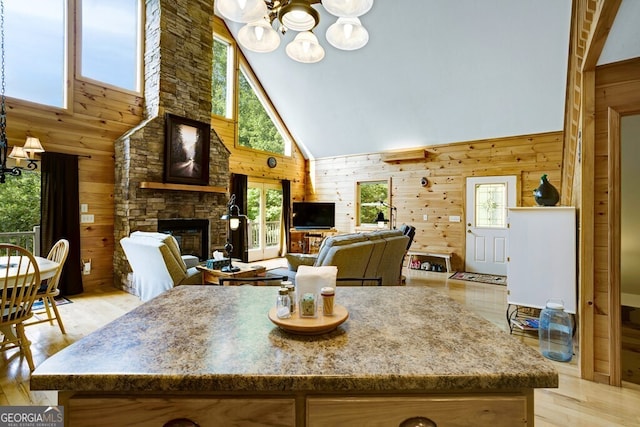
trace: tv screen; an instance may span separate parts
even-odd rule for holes
[[[293,227],[299,229],[332,229],[335,225],[335,203],[321,202],[293,202]]]

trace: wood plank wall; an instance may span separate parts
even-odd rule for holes
[[[389,162],[382,162],[383,153],[377,153],[317,159],[310,161],[307,200],[336,201],[336,228],[341,232],[353,232],[356,227],[356,181],[390,180],[392,203],[398,209],[397,225],[407,223],[416,226],[416,235],[412,250],[449,251],[454,253],[453,268],[459,270],[464,269],[465,245],[465,183],[467,177],[513,175],[518,177],[518,206],[535,206],[532,192],[539,184],[542,173],[548,174],[551,182],[560,190],[560,183],[563,147],[563,132],[558,132],[483,140],[424,147],[428,151],[426,159]],[[460,223],[448,222],[451,215],[462,217]],[[420,181],[423,176],[429,180],[427,187],[422,187]],[[423,221],[423,214],[428,214],[428,221]]]
[[[594,257],[592,266],[584,265],[583,268],[591,268],[594,276],[593,295],[585,295],[587,299],[593,301],[595,317],[592,334],[593,346],[584,357],[592,357],[593,377],[596,381],[609,382],[612,371],[619,370],[619,360],[612,360],[611,355],[616,352],[611,346],[616,334],[620,333],[610,328],[618,320],[612,317],[614,309],[609,302],[616,298],[611,292],[619,291],[619,287],[612,281],[613,269],[618,261],[610,259],[610,253],[616,253],[615,248],[610,248],[610,239],[616,231],[610,226],[618,220],[610,215],[618,215],[610,204],[611,191],[620,192],[620,188],[610,188],[610,178],[616,171],[612,170],[609,161],[610,148],[609,143],[610,136],[609,121],[610,109],[620,112],[633,112],[640,113],[640,57],[626,61],[597,67],[595,73],[595,142],[593,148],[584,147],[593,151],[595,158],[591,173],[594,179],[593,194],[584,195],[584,200],[592,200],[594,213],[593,225],[585,223],[583,227],[592,227],[594,239]]]
[[[23,145],[27,133],[39,138],[47,151],[88,156],[79,158],[79,202],[88,204],[88,213],[94,215],[95,223],[81,225],[81,256],[83,260],[92,259],[92,270],[90,275],[83,276],[84,289],[113,285],[113,263],[114,239],[113,234],[114,212],[113,194],[114,190],[114,140],[141,121],[143,99],[138,95],[75,78],[71,87],[69,110],[53,108],[8,98],[7,131],[10,145]],[[45,255],[49,248],[41,248]]]

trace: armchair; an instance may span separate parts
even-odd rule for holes
[[[180,253],[179,245],[173,236],[162,233],[134,232],[130,236],[119,240],[133,272],[133,283],[137,294],[142,301],[147,301],[175,286],[186,284],[201,284],[201,273],[194,266],[188,267]],[[190,262],[190,257],[186,257]]]

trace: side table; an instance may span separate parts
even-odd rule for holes
[[[250,264],[234,261],[233,264],[234,267],[239,267],[241,271],[235,272],[224,272],[221,270],[210,269],[203,265],[195,266],[202,274],[202,284],[212,284],[219,285],[218,279],[221,277],[249,277],[262,276],[266,274],[266,268],[263,266],[255,264]]]

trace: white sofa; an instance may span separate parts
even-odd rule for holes
[[[165,233],[143,232],[138,231],[133,233],[128,237],[121,238],[120,242],[133,272],[133,285],[139,298],[143,301],[147,301],[177,285],[201,283],[201,273],[195,267],[198,262],[197,258],[192,256],[181,256],[178,244],[174,237]]]

